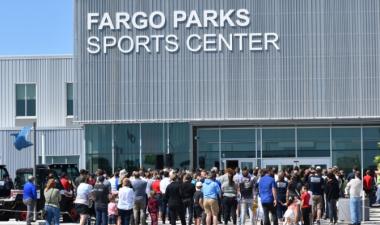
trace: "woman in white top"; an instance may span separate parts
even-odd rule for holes
[[[80,184],[77,189],[77,195],[75,201],[74,200],[76,210],[77,212],[80,216],[80,225],[85,225],[89,216],[90,212],[89,207],[89,200],[90,194],[94,188],[86,182],[88,182],[88,177],[86,176],[84,177],[83,177]]]
[[[119,198],[117,207],[121,221],[121,225],[129,225],[129,222],[133,213],[134,197],[134,192],[132,188],[131,187],[131,183],[129,179],[128,178],[124,178],[122,182],[122,188],[119,189]]]

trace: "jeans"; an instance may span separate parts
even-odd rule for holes
[[[165,223],[166,217],[168,212],[167,201],[165,198],[162,198],[161,205],[161,209],[160,207],[161,212],[162,222]]]
[[[137,225],[141,223],[142,225],[146,225],[146,199],[144,198],[140,199],[135,200],[133,209],[135,225]]]
[[[36,201],[31,199],[26,199],[28,200],[24,200],[23,202],[27,207],[27,213],[26,224],[29,225],[30,225],[34,218],[33,219],[34,215],[34,210],[36,203]]]
[[[240,224],[245,224],[245,221],[247,209],[248,207],[248,211],[250,219],[250,223],[251,225],[256,224],[256,219],[253,214],[252,207],[253,199],[241,199],[240,206]]]
[[[130,223],[131,216],[133,212],[133,210],[132,209],[128,210],[117,209],[119,210],[119,215],[121,219],[121,225],[129,225]]]
[[[97,207],[95,212],[96,214],[96,225],[107,225],[108,223],[108,213],[107,209],[98,208]]]
[[[237,202],[236,197],[223,197],[222,204],[223,202],[223,210],[224,224],[227,224],[230,217],[232,217],[232,221],[234,225],[236,225],[237,219],[236,211],[237,207]]]
[[[377,194],[376,203],[379,204],[380,204],[380,185],[377,185],[377,191],[376,196]],[[380,179],[379,177],[378,179]]]
[[[328,201],[329,215],[330,222],[338,223],[337,222],[338,218],[337,217],[337,199],[329,199],[331,200],[326,200]]]
[[[46,225],[59,225],[60,221],[60,208],[54,207],[47,205],[45,205],[46,219]]]
[[[359,224],[361,220],[360,216],[361,204],[361,198],[359,197],[350,197],[350,205],[351,223],[354,224]]]
[[[264,225],[271,225],[271,223],[269,217],[269,213],[273,214],[272,215],[273,224],[276,225],[278,225],[278,221],[276,212],[276,208],[273,203],[262,203],[263,210],[264,214]]]

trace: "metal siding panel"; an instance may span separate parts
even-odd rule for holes
[[[11,128],[15,126],[15,83],[36,83],[36,107],[37,123],[39,127],[49,127],[66,126],[65,116],[66,112],[66,99],[65,82],[74,82],[73,61],[72,57],[41,57],[0,57],[0,118],[0,128]]]
[[[83,158],[82,151],[82,143],[84,136],[84,129],[72,128],[74,129],[67,129],[37,130],[37,151],[39,156],[41,156],[41,137],[42,133],[45,134],[45,148],[46,156],[64,156],[77,155]],[[17,132],[17,130],[0,130],[0,142],[2,147],[0,149],[0,164],[5,164],[11,175],[13,179],[15,174],[16,169],[21,168],[32,167],[32,155],[33,147],[30,147],[21,151],[16,150],[13,145],[14,137],[10,136],[11,133]],[[84,169],[85,165],[78,165],[80,167]]]
[[[250,0],[224,0],[152,1],[148,0],[132,1],[76,0],[75,51],[75,68],[78,85],[76,112],[79,120],[86,122],[101,122],[122,121],[131,122],[159,120],[255,120],[311,118],[380,117],[380,92],[378,86],[380,85],[379,66],[380,47],[379,2],[375,0],[366,0],[362,1],[348,0],[331,1],[325,0]],[[205,53],[193,54],[183,50],[176,54],[144,54],[121,55],[115,50],[107,55],[102,54],[94,56],[86,53],[86,42],[88,35],[85,27],[87,12],[109,12],[124,11],[131,12],[141,10],[147,11],[162,10],[171,19],[170,13],[175,9],[192,10],[214,9],[247,8],[251,13],[251,23],[250,32],[279,32],[281,52],[272,51],[259,53],[230,53],[224,52],[219,54]],[[225,34],[235,31],[248,31],[242,28],[208,29],[182,29],[174,30],[169,24],[164,32],[177,34],[182,41],[192,32],[200,34],[218,32]],[[100,37],[116,33],[117,37],[128,34],[137,35],[136,31],[123,31],[111,33],[106,30],[101,31],[95,30],[90,33]],[[148,29],[137,34],[148,34],[161,33]]]

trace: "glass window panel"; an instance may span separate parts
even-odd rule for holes
[[[26,98],[29,100],[33,99],[34,101],[36,97],[36,95],[35,84],[26,84]]]
[[[364,165],[364,169],[376,169],[377,166],[373,163],[375,156],[380,155],[380,127],[371,127],[369,128],[363,128],[363,154],[364,156],[363,161]]]
[[[99,168],[104,169],[108,172],[112,171],[112,125],[86,125],[85,128],[86,152],[86,161],[87,167],[90,171],[94,171]]]
[[[140,142],[139,144],[140,137],[140,131],[139,124],[121,124],[119,125],[114,125],[114,130],[115,138],[114,136],[115,146],[115,168],[124,168],[128,170],[132,170],[140,168]]]
[[[298,157],[330,157],[330,128],[298,128],[297,131],[297,137]]]
[[[141,130],[142,140],[142,159],[143,167],[146,168],[154,168],[156,167],[156,163],[157,157],[162,156],[165,154],[165,146],[164,133],[167,131],[162,129],[164,129],[164,125],[162,124],[142,124],[141,126],[142,132]]]
[[[174,124],[169,124],[169,149],[171,154],[173,154],[174,168],[189,168],[190,166],[190,128],[188,123],[172,123]]]
[[[67,112],[67,116],[72,116],[73,114],[73,84],[71,83],[67,83],[66,90],[67,99],[66,106]]]
[[[36,116],[36,103],[35,99],[28,99],[27,102],[27,116]]]
[[[291,157],[295,157],[295,129],[262,129],[262,138],[263,158],[267,157],[270,158]]]
[[[25,85],[23,84],[16,84],[16,116],[25,116],[26,114],[26,107],[25,100],[26,92]]]
[[[222,158],[256,158],[255,129],[222,129],[221,132],[221,142]]]
[[[218,168],[219,162],[219,133],[217,129],[198,129],[197,134],[197,138],[198,160],[198,167],[201,168],[206,169],[210,169],[215,166],[217,166]]]
[[[361,135],[360,128],[332,128],[332,160],[333,166],[337,166],[342,169],[347,173],[351,171],[353,166],[358,166],[360,169],[361,155]]]

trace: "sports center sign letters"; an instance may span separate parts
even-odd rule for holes
[[[107,12],[101,14],[93,12],[87,14],[87,30],[89,34],[87,41],[87,50],[89,54],[109,53],[112,49],[116,49],[123,54],[130,54],[143,52],[152,53],[158,53],[162,51],[166,51],[170,53],[175,53],[184,49],[193,53],[206,52],[237,51],[246,51],[255,52],[259,51],[280,50],[278,34],[273,32],[262,33],[240,32],[245,30],[236,28],[248,28],[251,23],[250,12],[246,9],[233,9],[225,10],[205,10],[200,12],[193,10],[188,12],[179,10],[173,11],[172,15],[166,16],[162,11],[155,11],[148,13],[141,11],[132,13],[124,12],[118,12],[112,15]],[[96,30],[105,32],[101,37],[91,34],[96,34]],[[213,30],[213,33],[207,33],[208,30]],[[183,36],[178,36],[179,32]]]

